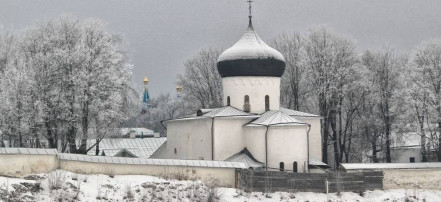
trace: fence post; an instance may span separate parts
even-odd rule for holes
[[[327,201],[328,202],[329,201],[329,197],[328,199],[329,195],[328,197],[329,191],[329,183],[327,179],[325,181],[326,192],[327,198],[326,202]]]

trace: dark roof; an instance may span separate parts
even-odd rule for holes
[[[218,71],[221,76],[222,77],[241,76],[265,76],[280,77],[283,75],[285,68],[285,61],[283,56],[281,53],[267,45],[257,34],[254,30],[250,20],[250,23],[247,30],[239,41],[220,55],[217,62]]]

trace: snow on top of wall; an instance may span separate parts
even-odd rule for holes
[[[392,169],[424,169],[437,168],[441,168],[441,162],[428,162],[424,163],[343,163],[339,165],[346,170],[373,170]]]
[[[33,148],[0,148],[0,154],[18,154],[37,155],[57,155],[58,153],[56,149],[51,149]]]
[[[246,168],[245,164],[237,162],[217,161],[195,160],[189,160],[167,159],[156,159],[134,158],[119,157],[97,156],[83,155],[77,154],[59,153],[59,159],[63,160],[80,161],[98,163],[128,164],[135,165],[144,165],[167,166],[177,166],[200,167],[225,168]]]

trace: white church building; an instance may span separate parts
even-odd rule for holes
[[[321,120],[320,116],[280,107],[280,82],[285,69],[285,60],[281,53],[267,45],[257,34],[252,27],[251,15],[247,30],[239,41],[220,55],[217,62],[218,72],[222,78],[224,106],[216,109],[200,109],[194,115],[163,121],[167,129],[167,141],[150,158],[189,159],[244,162],[247,167],[254,169],[281,170],[299,172],[310,172],[310,168],[327,167],[321,160]]]

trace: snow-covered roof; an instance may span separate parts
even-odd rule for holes
[[[309,165],[318,166],[328,166],[327,164],[316,158],[311,156],[309,156]]]
[[[420,146],[421,144],[421,137],[418,133],[414,132],[401,133],[393,132],[392,135],[394,137],[390,148],[405,147]]]
[[[0,148],[0,154],[11,154],[9,155],[18,154],[37,155],[57,155],[58,153],[56,149],[51,149],[33,148]]]
[[[225,161],[237,162],[241,162],[245,164],[246,168],[254,168],[252,169],[260,168],[264,167],[265,164],[256,160],[250,152],[245,148],[243,150],[226,159]]]
[[[219,57],[217,63],[217,68],[221,77],[240,76],[263,76],[280,77],[283,75],[285,68],[285,61],[283,55],[278,51],[267,45],[255,32],[250,19],[247,31],[243,35],[240,40],[231,47],[224,51]]]
[[[117,156],[123,152],[125,152],[129,154],[131,156],[137,158],[135,157],[139,157],[127,149],[123,148],[121,149],[106,149],[102,150],[101,154],[103,154],[103,156]]]
[[[75,154],[61,153],[59,155],[59,159],[64,160],[69,160],[99,163],[127,164],[138,165],[147,165],[168,166],[166,165],[173,166],[177,166],[200,167],[225,168],[243,168],[241,169],[247,168],[245,164],[237,162],[217,161],[193,160],[188,160],[166,159],[151,159],[135,158],[119,157],[99,156],[95,156]]]
[[[393,169],[426,169],[437,168],[441,168],[441,162],[425,162],[423,163],[341,163],[340,165],[343,169],[348,170],[374,170]]]
[[[144,135],[154,135],[154,131],[146,128],[121,128],[121,134],[122,136],[127,135],[131,131],[135,131],[135,134],[139,136]]]
[[[280,111],[268,111],[263,114],[257,119],[247,124],[247,126],[266,126],[285,125],[307,125],[307,124],[296,119]]]
[[[104,139],[100,142],[99,147],[100,151],[99,154],[102,155],[103,150],[107,156],[112,155],[110,156],[116,155],[119,150],[124,149],[128,150],[133,154],[140,158],[148,158],[167,140],[164,136],[159,138],[138,138],[130,139],[122,138],[108,139]],[[87,143],[88,143],[88,148],[93,145],[97,141],[94,139],[89,139]],[[88,155],[95,155],[95,147],[88,151]]]
[[[269,46],[259,37],[250,24],[247,30],[243,35],[239,41],[225,51],[219,56],[218,61],[236,60],[241,59],[262,59],[273,58],[278,60],[285,61],[283,55],[278,51],[274,49]]]
[[[169,120],[164,120],[166,121],[180,120],[184,120],[199,119],[204,118],[225,117],[250,117],[252,118],[260,116],[255,114],[245,112],[233,107],[229,106],[225,106],[223,107],[211,109],[202,109],[198,110],[201,114],[199,117],[196,113],[191,115],[178,118]]]
[[[281,111],[286,114],[290,116],[308,117],[314,117],[321,118],[321,116],[317,115],[304,112],[294,110],[285,108],[280,108],[280,112]]]
[[[235,108],[230,106],[227,106],[215,109],[214,109],[209,112],[205,114],[203,114],[203,116],[210,117],[221,117],[240,116],[254,116],[255,114],[248,113]]]

